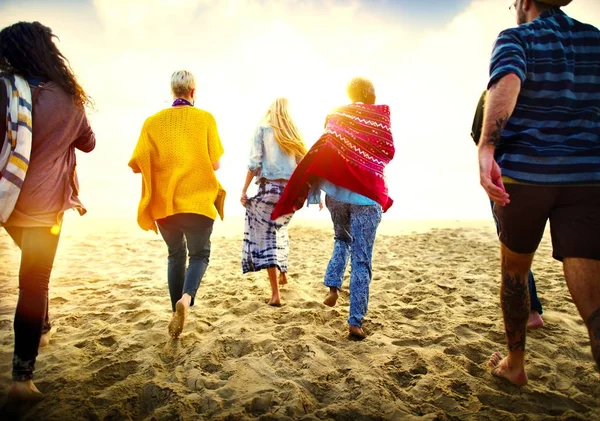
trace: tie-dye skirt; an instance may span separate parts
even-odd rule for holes
[[[260,184],[257,195],[247,200],[242,257],[242,267],[243,273],[257,271],[275,266],[282,272],[287,272],[289,249],[288,224],[292,218],[292,214],[283,216],[274,221],[270,219],[271,214],[285,187],[285,182],[267,180]]]

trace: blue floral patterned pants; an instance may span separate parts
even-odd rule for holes
[[[377,228],[381,220],[382,210],[379,205],[355,205],[338,201],[326,195],[326,206],[330,212],[334,227],[335,240],[333,252],[326,271],[324,283],[326,287],[341,289],[348,259],[351,263],[350,278],[350,308],[348,321],[349,325],[362,326],[362,322],[367,312],[369,297],[369,287],[372,276],[372,254]]]

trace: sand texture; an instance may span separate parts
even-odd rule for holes
[[[1,415],[2,421],[14,417],[30,420],[409,420],[600,420],[600,381],[591,357],[587,332],[568,293],[559,264],[551,259],[549,240],[545,238],[534,264],[546,327],[530,332],[527,343],[529,384],[521,389],[491,376],[486,364],[492,352],[505,350],[499,300],[499,258],[493,222],[401,233],[392,222],[383,226],[376,240],[369,312],[363,327],[369,336],[363,343],[346,339],[348,308],[347,282],[335,309],[321,304],[327,290],[321,284],[333,243],[331,231],[323,221],[316,228],[293,222],[290,231],[291,247],[289,283],[282,291],[283,307],[278,309],[263,304],[269,293],[266,271],[241,276],[241,223],[232,232],[218,231],[213,235],[211,263],[179,341],[169,339],[166,328],[171,316],[166,279],[166,247],[160,237],[129,228],[98,224],[63,232],[51,282],[50,313],[55,330],[51,345],[39,351],[35,382],[46,398],[33,407]],[[18,251],[2,229],[0,233],[0,406],[6,400],[10,379],[13,338],[12,321],[17,298]]]

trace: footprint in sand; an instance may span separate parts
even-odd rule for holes
[[[278,339],[282,340],[286,340],[297,339],[305,335],[306,333],[306,329],[301,327],[296,326],[290,327],[283,327],[282,325],[281,333],[278,334]]]
[[[114,336],[105,336],[107,337],[103,337],[96,340],[96,342],[105,347],[111,348],[113,345],[117,343],[117,341]]]
[[[140,418],[144,418],[151,415],[158,409],[166,406],[171,402],[179,400],[176,396],[176,392],[168,388],[163,388],[154,383],[148,383],[143,386],[137,397],[137,402],[140,413]]]
[[[118,362],[102,368],[97,372],[93,374],[92,379],[93,386],[99,389],[104,389],[109,387],[116,383],[124,380],[131,375],[137,372],[137,370],[139,363],[132,361],[128,361],[126,362]]]

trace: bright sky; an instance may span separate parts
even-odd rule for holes
[[[488,200],[479,185],[475,148],[469,136],[474,109],[481,91],[486,87],[489,58],[495,37],[502,29],[516,25],[507,0],[346,0],[34,0],[2,0],[0,4],[0,28],[21,20],[38,20],[51,27],[60,38],[59,47],[68,58],[88,93],[96,100],[96,111],[89,114],[97,139],[97,149],[89,155],[77,155],[82,198],[92,217],[135,217],[141,186],[140,177],[131,173],[127,164],[145,118],[170,105],[170,73],[181,68],[193,71],[199,84],[196,105],[214,114],[226,152],[218,176],[228,192],[227,215],[244,213],[237,200],[244,180],[250,138],[273,97],[284,95],[291,99],[293,116],[310,146],[318,139],[326,113],[336,106],[347,103],[344,86],[352,76],[362,75],[374,80],[379,102],[390,105],[397,154],[388,171],[389,187],[396,204],[388,211],[389,217],[452,219],[490,218]],[[577,19],[600,26],[600,2],[596,0],[577,0],[563,10]]]

